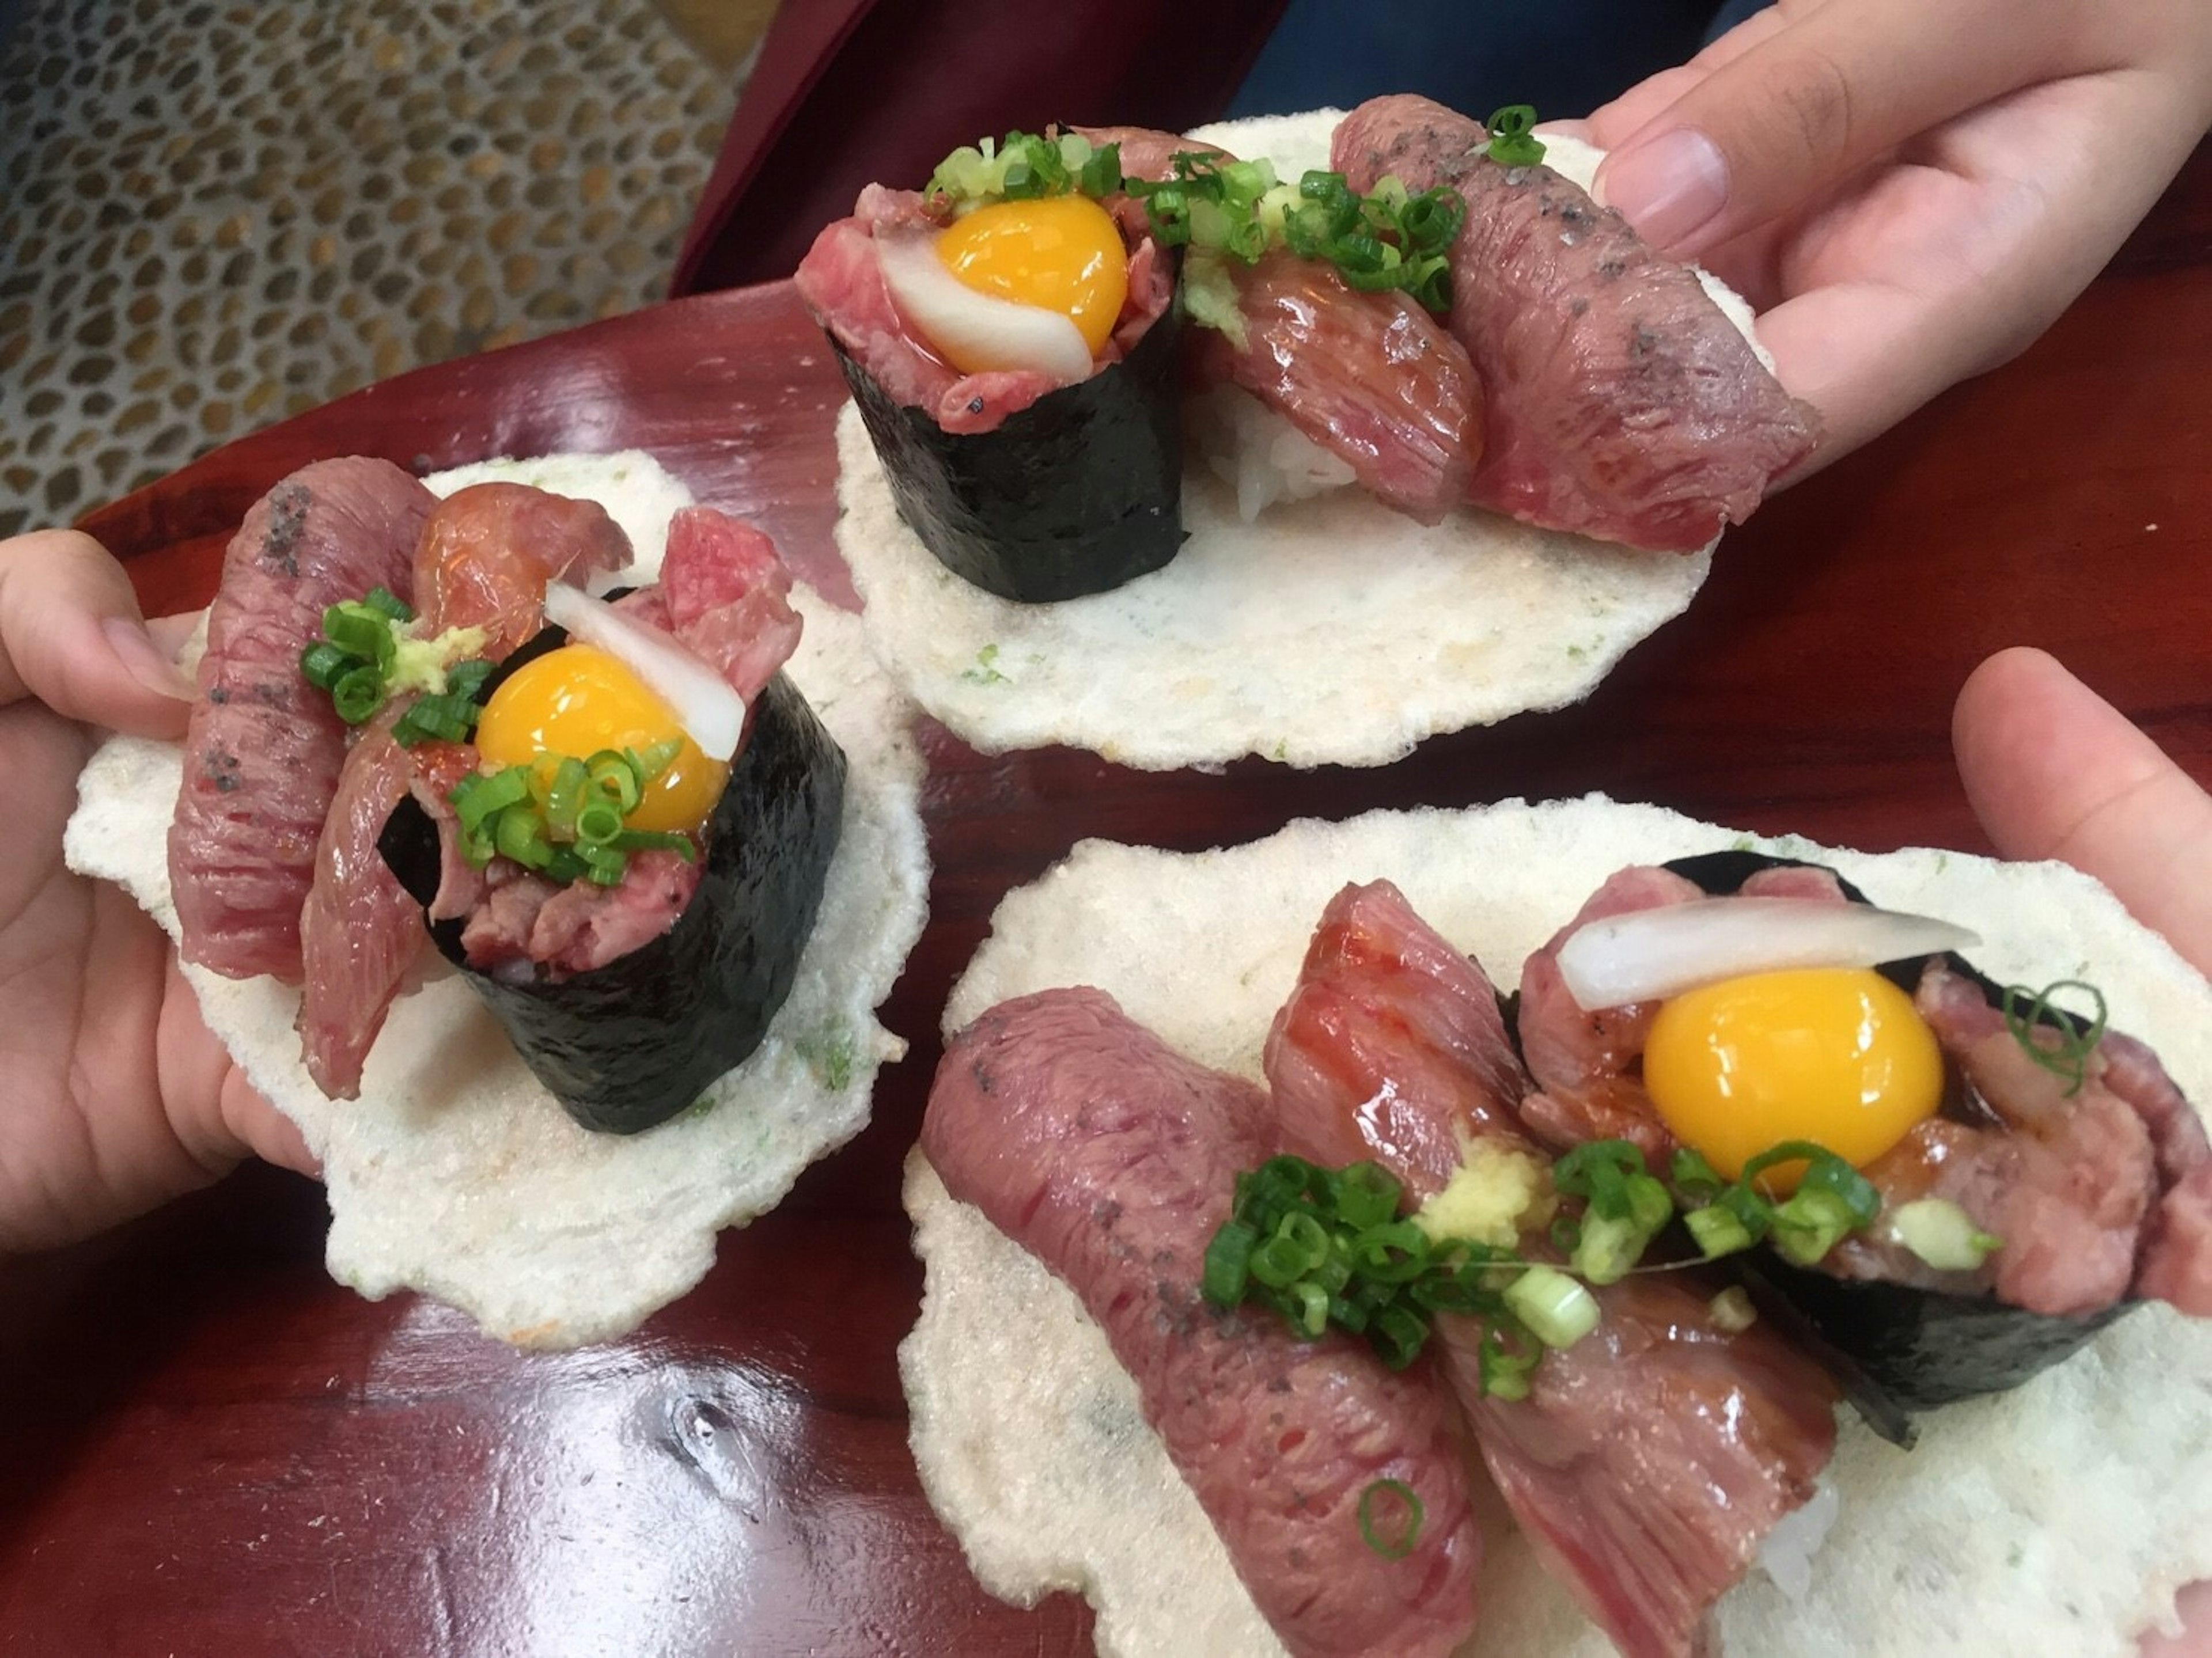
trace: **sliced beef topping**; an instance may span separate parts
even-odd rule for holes
[[[317,848],[314,878],[300,920],[305,975],[297,1025],[309,1074],[328,1097],[356,1099],[367,1056],[426,940],[419,909],[382,859],[378,841],[392,809],[410,793],[415,775],[414,757],[389,735],[401,710],[391,707],[360,735],[346,757]]]
[[[1443,1402],[1424,1370],[1393,1376],[1346,1337],[1297,1342],[1273,1313],[1214,1311],[1199,1296],[1204,1251],[1231,1207],[1233,1177],[1274,1150],[1271,1108],[1257,1087],[1188,1061],[1132,1021],[1102,992],[1079,987],[1046,992],[997,1005],[951,1042],[933,1084],[921,1133],[923,1149],[953,1195],[975,1206],[1075,1291],[1138,1385],[1145,1412],[1206,1511],[1261,1612],[1297,1658],[1376,1654],[1444,1658],[1472,1632],[1480,1545]],[[1364,1540],[1358,1512],[1362,1493],[1382,1479],[1401,1480],[1420,1496],[1426,1520],[1411,1553],[1387,1560]]]
[[[532,636],[542,625],[544,592],[549,581],[561,579],[582,586],[591,576],[622,568],[632,562],[633,552],[626,535],[599,505],[514,483],[486,483],[459,489],[440,503],[426,525],[415,560],[416,605],[431,635],[455,628],[483,627],[489,635],[483,655],[497,661]]]
[[[314,463],[289,477],[252,507],[227,550],[185,745],[183,780],[167,848],[183,958],[235,979],[266,975],[298,983],[304,972],[300,919],[316,871],[317,850],[346,755],[349,732],[325,694],[309,686],[298,670],[301,649],[320,633],[324,609],[380,586],[407,597],[412,555],[434,500],[418,482],[384,460],[354,458]]]
[[[1819,423],[1811,408],[1790,398],[1705,290],[1694,270],[1653,256],[1621,217],[1546,167],[1504,167],[1487,159],[1481,125],[1426,99],[1401,94],[1363,103],[1338,126],[1331,163],[1363,192],[1392,174],[1413,191],[1450,185],[1468,200],[1468,217],[1453,250],[1453,331],[1467,348],[1486,396],[1487,444],[1469,489],[1470,500],[1534,524],[1656,550],[1692,550],[1751,513],[1769,483],[1812,452]]]
[[[1480,386],[1464,349],[1425,309],[1403,294],[1355,292],[1329,265],[1278,249],[1251,267],[1230,263],[1247,334],[1243,348],[1213,329],[1195,331],[1200,377],[1235,384],[1290,420],[1307,438],[1345,459],[1363,487],[1384,503],[1424,523],[1436,523],[1462,500],[1484,440]]]
[[[1491,1473],[1521,1526],[1589,1614],[1630,1658],[1682,1658],[1699,1649],[1707,1611],[1748,1570],[1769,1527],[1806,1500],[1833,1448],[1833,1387],[1765,1323],[1733,1335],[1717,1327],[1708,1303],[1718,1286],[1697,1274],[1640,1277],[1595,1290],[1603,1317],[1593,1334],[1544,1357],[1522,1401],[1486,1397],[1480,1378],[1480,1326],[1451,1316],[1437,1321],[1448,1369]],[[1422,1198],[1441,1188],[1459,1164],[1461,1141],[1476,1134],[1526,1148],[1511,1109],[1523,1088],[1488,979],[1416,914],[1395,887],[1380,882],[1341,891],[1325,911],[1293,993],[1272,1029],[1265,1060],[1288,1149],[1333,1167],[1372,1157]]]

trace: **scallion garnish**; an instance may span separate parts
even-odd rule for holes
[[[993,200],[1023,199],[1079,192],[1094,198],[1125,194],[1142,203],[1159,245],[1188,249],[1181,285],[1186,315],[1243,343],[1243,325],[1223,261],[1251,264],[1278,246],[1333,265],[1348,286],[1363,290],[1403,290],[1430,311],[1443,314],[1450,306],[1449,249],[1465,220],[1465,200],[1446,185],[1413,194],[1395,178],[1384,178],[1369,195],[1354,193],[1343,173],[1310,169],[1295,182],[1279,179],[1271,161],[1237,161],[1207,152],[1180,152],[1170,157],[1171,175],[1163,181],[1124,177],[1117,143],[1095,148],[1079,135],[1042,136],[1015,131],[954,151],[934,170],[925,193],[959,214]],[[1519,142],[1542,152],[1523,127]]]
[[[412,689],[426,693],[393,724],[392,737],[404,747],[426,740],[465,741],[474,730],[477,699],[494,665],[487,660],[457,661],[484,645],[482,629],[451,629],[434,640],[417,639],[409,631],[416,620],[415,611],[387,589],[379,586],[360,601],[344,601],[325,609],[321,637],[309,643],[300,656],[301,672],[310,684],[330,694],[335,709],[348,724],[359,726],[374,718],[395,694]]]
[[[1930,1198],[1904,1204],[1891,1212],[1887,1226],[1891,1237],[1928,1266],[1939,1271],[1973,1272],[1980,1268],[1990,1255],[2003,1246],[2002,1239],[1980,1229],[1964,1208],[1952,1200]]]
[[[1559,1159],[1553,1170],[1554,1188],[1563,1196],[1584,1198],[1587,1205],[1578,1223],[1569,1222],[1570,1232],[1554,1235],[1571,1253],[1571,1263],[1578,1273],[1600,1285],[1619,1281],[1634,1267],[1651,1240],[1674,1216],[1674,1206],[1663,1184],[1647,1172],[1641,1151],[1628,1140],[1611,1139],[1582,1145]]]
[[[1704,1157],[1687,1151],[1676,1154],[1672,1170],[1683,1197],[1703,1204],[1686,1212],[1683,1222],[1708,1260],[1741,1251],[1768,1237],[1778,1251],[1799,1266],[1814,1266],[1844,1237],[1870,1224],[1881,1211],[1879,1191],[1843,1158],[1811,1141],[1783,1142],[1746,1163],[1740,1179],[1725,1186]],[[1779,1166],[1798,1163],[1806,1164],[1795,1193],[1778,1204],[1765,1194],[1759,1177]]]
[[[1424,1351],[1437,1313],[1470,1317],[1507,1332],[1483,1366],[1518,1397],[1546,1343],[1529,1332],[1541,1323],[1565,1345],[1587,1333],[1572,1298],[1541,1276],[1522,1295],[1539,1310],[1535,1321],[1510,1305],[1512,1288],[1535,1269],[1508,1250],[1459,1238],[1432,1239],[1417,1223],[1397,1217],[1403,1188],[1395,1178],[1372,1162],[1333,1171],[1285,1155],[1237,1175],[1230,1218],[1218,1230],[1205,1254],[1201,1285],[1208,1303],[1224,1309],[1252,1302],[1276,1311],[1303,1337],[1318,1336],[1329,1324],[1364,1338],[1388,1367],[1403,1370]]]
[[[1546,152],[1545,144],[1533,134],[1537,117],[1534,107],[1526,104],[1504,106],[1495,112],[1486,125],[1491,137],[1486,151],[1492,160],[1507,167],[1523,167],[1540,164]]]
[[[1389,1560],[1404,1558],[1417,1546],[1425,1521],[1425,1508],[1419,1495],[1407,1483],[1392,1478],[1376,1480],[1364,1488],[1358,1501],[1358,1514],[1362,1539],[1373,1552]],[[1404,1522],[1388,1536],[1377,1524],[1374,1509],[1378,1495],[1395,1498],[1403,1509]]]
[[[604,750],[586,762],[548,754],[532,762],[465,777],[447,794],[459,823],[463,855],[479,869],[500,854],[556,882],[590,881],[608,886],[620,882],[632,854],[648,850],[672,850],[686,861],[695,861],[698,852],[691,838],[675,832],[631,829],[624,820],[641,799],[644,785],[665,768],[681,743],[656,744],[643,753]]]
[[[2036,993],[2021,985],[2006,985],[2002,994],[2002,1012],[2008,1032],[2036,1064],[2068,1080],[2067,1098],[2077,1094],[2086,1081],[2087,1060],[2106,1032],[2109,1011],[2102,992],[2094,985],[2079,980],[2057,981]],[[2052,999],[2057,992],[2069,989],[2083,991],[2094,1001],[2094,1017],[2087,1018],[2057,1006]],[[2040,1033],[2049,1033],[2056,1039],[2046,1043]]]

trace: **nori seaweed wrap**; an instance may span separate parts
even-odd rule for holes
[[[1126,357],[1041,398],[985,433],[948,434],[924,410],[894,400],[831,335],[831,344],[880,459],[901,516],[934,556],[962,579],[1005,598],[1031,603],[1061,600],[1109,590],[1166,565],[1181,548],[1182,441],[1177,348],[1182,319],[1171,303]]]
[[[693,1104],[704,1089],[755,1051],[788,993],[815,920],[842,827],[846,757],[798,689],[779,672],[754,702],[746,739],[705,829],[702,880],[671,931],[607,965],[554,981],[516,982],[471,969],[461,950],[462,920],[428,924],[431,938],[499,1017],[525,1062],[580,1126],[599,1132],[632,1133],[659,1125]],[[410,799],[388,819],[379,847],[404,886],[426,908],[439,886],[439,835],[428,813]],[[550,628],[503,664],[500,677],[566,637]]]
[[[2070,1317],[2036,1313],[2010,1305],[1991,1293],[1962,1295],[1797,1266],[1762,1242],[1744,1256],[1730,1258],[1760,1305],[1828,1361],[1869,1426],[1893,1442],[1909,1446],[1915,1435],[1909,1412],[2017,1386],[2070,1355],[2140,1302],[2124,1299],[2094,1314]],[[1733,850],[1675,859],[1663,865],[1715,896],[1734,895],[1752,875],[1772,867],[1827,867],[1748,851]],[[1946,963],[1999,1005],[2003,988],[1954,954],[1946,954]],[[1877,969],[1910,995],[1917,988],[1922,967],[1914,963],[1889,964]],[[1838,875],[1838,885],[1851,902],[1871,903],[1864,892]],[[2045,1008],[2039,1017],[2056,1029],[2070,1029],[2063,1014]]]

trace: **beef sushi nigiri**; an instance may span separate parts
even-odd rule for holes
[[[1168,563],[1180,546],[1181,435],[1171,263],[1137,214],[1109,210],[1122,181],[1111,149],[1096,152],[1084,138],[1014,136],[1006,144],[955,154],[922,192],[869,185],[850,217],[825,228],[795,275],[799,292],[830,335],[906,522],[936,557],[961,577],[1006,598],[1060,600],[1114,587]]]

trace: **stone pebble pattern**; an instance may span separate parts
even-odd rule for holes
[[[412,367],[549,333],[658,300],[735,100],[734,81],[692,55],[646,0],[284,0],[283,3],[179,3],[177,0],[35,0],[0,56],[0,535],[69,520],[234,437]]]

